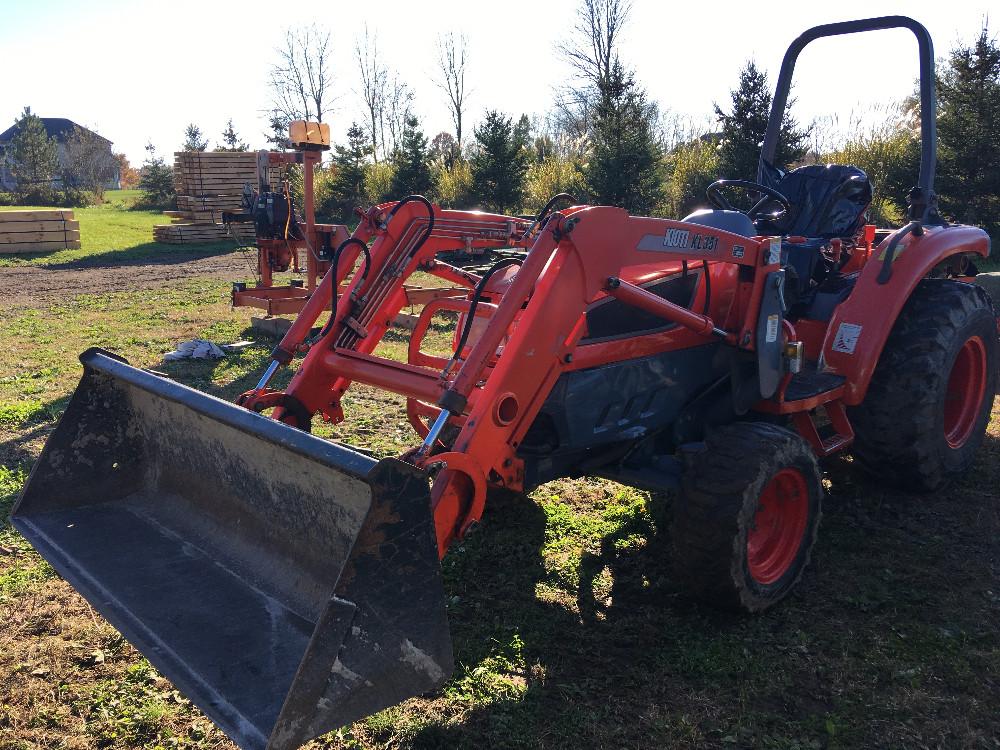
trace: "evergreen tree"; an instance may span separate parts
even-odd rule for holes
[[[35,191],[48,189],[59,168],[58,153],[56,141],[49,137],[41,118],[33,114],[26,106],[21,116],[15,123],[16,132],[7,150],[10,169],[16,181],[18,193],[23,196]]]
[[[164,207],[170,203],[174,196],[174,190],[172,169],[166,164],[162,158],[156,155],[154,145],[149,141],[145,148],[147,156],[140,171],[139,188],[145,195],[142,204],[149,207]]]
[[[227,123],[226,129],[222,133],[222,143],[216,150],[222,152],[244,152],[248,151],[249,147],[245,142],[241,141],[234,128],[233,120],[230,118]]]
[[[952,50],[938,81],[939,102],[938,133],[939,140],[937,189],[941,196],[941,206],[946,213],[963,222],[982,225],[994,236],[1000,235],[1000,48],[984,26],[975,42],[968,46],[959,46]]]
[[[473,198],[488,210],[503,212],[518,210],[522,207],[525,177],[529,159],[527,147],[526,134],[520,126],[515,127],[510,117],[506,117],[497,111],[488,111],[483,122],[474,129],[475,143],[475,152],[471,159],[472,191]]]
[[[614,60],[609,77],[600,82],[598,96],[593,112],[591,145],[589,157],[583,168],[584,182],[595,203],[619,206],[634,214],[649,214],[662,199],[661,150],[654,133],[655,108],[620,61]]]
[[[181,150],[186,151],[204,152],[208,146],[208,139],[204,138],[199,127],[192,122],[185,128],[185,139]]]
[[[270,132],[265,134],[266,143],[279,150],[289,148],[288,132],[291,120],[287,116],[276,110],[271,112],[268,121]]]
[[[363,205],[365,192],[365,169],[367,157],[372,153],[366,133],[357,123],[353,123],[347,132],[348,142],[347,146],[336,145],[333,166],[336,172],[330,191],[334,206],[320,208],[333,209],[333,213],[343,221],[350,217],[355,207]]]
[[[428,146],[427,139],[419,128],[419,123],[416,117],[411,116],[406,118],[399,150],[393,155],[394,169],[391,191],[393,196],[399,198],[411,194],[424,194],[430,191],[433,184],[429,163]]]
[[[759,160],[772,101],[772,95],[768,86],[766,73],[758,69],[752,60],[741,70],[739,87],[731,92],[732,110],[728,114],[715,104],[715,113],[722,126],[722,138],[719,149],[719,162],[720,176],[730,179],[756,180]],[[784,168],[801,159],[807,153],[807,141],[812,128],[800,129],[790,113],[794,100],[788,102],[783,118],[775,154],[775,167]]]

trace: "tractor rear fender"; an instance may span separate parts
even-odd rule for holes
[[[871,378],[884,346],[897,318],[917,284],[936,266],[950,256],[969,253],[987,257],[990,251],[990,237],[980,228],[960,225],[945,227],[925,227],[922,236],[908,235],[896,247],[891,276],[887,282],[880,284],[878,279],[892,235],[881,243],[860,273],[851,296],[838,306],[830,322],[822,348],[821,361],[824,369],[846,377],[844,402],[849,405],[858,405],[864,398]]]

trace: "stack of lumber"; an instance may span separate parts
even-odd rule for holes
[[[67,248],[76,249],[80,248],[80,239],[79,222],[74,220],[73,211],[68,209],[48,209],[44,210],[24,210],[0,211],[0,254],[15,253],[43,252]]]
[[[220,241],[231,237],[229,230],[220,223],[223,211],[241,211],[244,184],[248,183],[257,188],[257,152],[176,152],[173,171],[175,191],[177,196],[177,210],[165,212],[173,223],[154,226],[154,237],[157,241],[174,244],[183,244]],[[244,224],[231,227],[241,239],[253,239],[252,225]],[[280,183],[280,171],[276,168],[269,168],[268,179],[270,187],[274,191]]]

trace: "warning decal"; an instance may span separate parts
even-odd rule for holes
[[[839,327],[832,346],[832,350],[847,354],[853,354],[856,348],[858,340],[864,328],[860,325],[848,323],[841,323]]]
[[[767,317],[766,336],[766,343],[774,343],[777,339],[780,324],[779,322],[779,314],[773,314]]]

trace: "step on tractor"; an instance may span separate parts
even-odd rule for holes
[[[12,516],[13,524],[70,583],[171,681],[243,748],[286,750],[407,698],[440,688],[454,669],[440,559],[479,522],[494,493],[524,493],[551,479],[590,475],[675,495],[672,570],[693,595],[717,605],[758,613],[786,596],[802,575],[817,533],[823,492],[818,459],[846,450],[877,479],[916,491],[933,491],[967,471],[984,436],[997,386],[998,328],[990,298],[971,282],[976,259],[989,255],[989,237],[978,228],[946,223],[935,206],[934,51],[924,26],[899,16],[818,26],[794,41],[782,64],[755,183],[721,178],[707,190],[711,207],[678,220],[632,216],[624,210],[556,196],[534,219],[441,208],[414,194],[367,210],[353,235],[336,246],[328,272],[278,346],[257,386],[229,404],[97,349],[83,353],[83,379],[34,467]],[[850,165],[810,165],[784,171],[772,165],[796,57],[814,39],[891,28],[910,29],[919,47],[922,152],[918,185],[909,194],[908,223],[880,240],[864,217],[873,189],[864,171]],[[356,383],[399,394],[416,437],[412,450],[383,460],[309,433],[317,419],[338,424],[350,418],[349,388]],[[405,301],[403,283],[419,271],[466,288],[465,295],[429,301],[409,338],[406,362],[375,351]],[[525,251],[476,274],[451,267],[437,254],[471,244]],[[458,317],[449,355],[430,352],[425,340],[432,316],[444,310]],[[275,372],[297,362],[286,388],[271,388]],[[747,211],[732,207],[738,187],[757,197]]]

